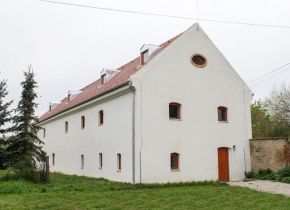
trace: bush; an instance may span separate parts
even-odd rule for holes
[[[258,176],[263,177],[273,173],[273,171],[272,170],[268,168],[269,169],[260,169],[258,172]]]
[[[282,181],[283,178],[290,177],[290,166],[288,166],[282,169],[277,172],[277,179],[278,181]]]
[[[251,179],[255,177],[255,176],[254,172],[250,172],[252,171],[248,172],[245,172],[245,175],[246,179]]]
[[[254,178],[264,180],[273,180],[282,182],[286,183],[290,183],[290,166],[288,166],[282,169],[277,172],[274,172],[270,169],[261,169],[256,173],[249,172],[245,173],[246,178]]]
[[[290,183],[290,177],[284,177],[284,179],[283,177],[281,181],[285,183]]]
[[[23,179],[37,183],[44,182],[46,182],[46,174],[44,172],[37,169],[33,169],[27,168],[29,169],[23,169],[19,170],[19,177]]]
[[[257,172],[259,173],[251,172],[245,172],[245,177],[248,179],[253,179],[270,180],[276,180],[277,175],[270,169],[261,169]]]
[[[3,173],[1,177],[1,180],[6,180],[4,181],[12,180],[16,180],[20,178],[19,175],[19,171],[14,168],[10,168],[12,167],[8,168],[3,172]]]
[[[270,169],[260,169],[256,175],[254,175],[255,178],[265,180],[275,180],[276,178],[276,174]]]
[[[36,183],[43,182],[47,181],[45,179],[46,174],[42,171],[35,169],[33,170],[28,168],[26,169],[18,169],[10,167],[6,170],[5,170],[0,178],[2,180],[8,181],[13,180],[25,180],[30,181]]]
[[[270,174],[265,174],[265,175],[260,177],[260,179],[265,180],[276,180],[276,176],[277,177],[275,173],[268,173]]]

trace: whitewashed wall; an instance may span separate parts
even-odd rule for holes
[[[225,59],[208,38],[201,29],[197,30],[195,25],[143,67],[145,68],[133,77],[133,84],[137,89],[137,111],[136,115],[137,129],[136,150],[141,152],[141,182],[168,182],[198,180],[218,180],[218,160],[217,147],[229,147],[230,169],[230,180],[241,180],[244,176],[244,171],[250,169],[249,145],[248,141],[251,136],[250,119],[250,104],[251,92]],[[170,102],[177,102],[182,104],[182,120],[169,120],[168,107]],[[206,56],[208,63],[205,68],[196,68],[191,63],[190,58],[195,52]],[[180,171],[170,171],[170,155],[173,151],[180,154]],[[217,106],[228,106],[228,123],[218,122]],[[136,180],[140,182],[140,167],[138,163]],[[237,146],[233,152],[233,145]],[[139,155],[136,162],[140,162]]]
[[[148,183],[153,182],[169,182],[199,180],[218,180],[218,159],[217,148],[222,147],[228,147],[230,157],[230,180],[241,180],[244,176],[244,170],[250,170],[249,138],[251,138],[250,105],[251,92],[226,60],[204,33],[201,29],[197,30],[195,25],[144,66],[142,70],[132,76],[131,80],[136,90],[136,145],[135,150],[136,182]],[[52,152],[56,154],[56,166],[51,166],[51,170],[65,173],[107,178],[112,180],[132,182],[132,92],[83,110],[77,111],[42,125],[47,131],[45,149],[51,157]],[[182,120],[169,120],[168,107],[170,101],[182,104]],[[191,56],[196,53],[204,54],[208,61],[207,67],[201,69],[194,67],[190,61]],[[180,154],[180,171],[170,171],[170,155],[173,151]],[[218,122],[217,106],[228,106],[228,123]],[[98,126],[98,113],[100,109],[104,110],[104,126]],[[122,171],[117,173],[117,153],[122,153]],[[98,158],[98,152],[103,152],[103,169],[99,171]],[[86,115],[86,128],[81,131],[81,115]],[[69,134],[64,133],[64,122],[69,121]],[[81,154],[85,155],[85,168],[81,170]],[[237,150],[232,150],[235,144]]]
[[[102,103],[94,105],[81,111],[76,111],[67,115],[42,125],[46,130],[46,136],[44,139],[40,133],[40,136],[45,143],[44,148],[50,158],[50,170],[54,172],[60,172],[70,174],[82,175],[96,177],[102,177],[113,180],[119,181],[132,182],[132,123],[132,94],[128,93],[124,95]],[[104,124],[99,127],[98,120],[98,114],[99,110],[104,110]],[[117,153],[122,154],[122,169],[119,173],[117,169]],[[103,153],[103,168],[99,169],[98,153]],[[81,116],[85,115],[86,123],[85,129],[81,129]],[[84,169],[81,169],[81,156],[83,153],[85,162]],[[68,133],[65,133],[65,121],[68,121],[69,125]],[[55,153],[55,165],[52,165],[52,153]]]

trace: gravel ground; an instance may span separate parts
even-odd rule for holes
[[[263,192],[268,192],[274,194],[281,194],[290,197],[290,184],[283,183],[264,180],[255,180],[257,181],[238,182],[231,182],[227,183],[231,186],[234,186],[247,187],[251,189],[252,189]]]

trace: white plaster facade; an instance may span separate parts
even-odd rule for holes
[[[137,183],[173,182],[199,180],[218,180],[218,159],[217,148],[222,147],[229,147],[229,176],[231,181],[244,179],[244,172],[250,170],[249,140],[251,136],[251,128],[250,109],[251,91],[199,26],[195,24],[181,35],[173,42],[150,60],[136,73],[131,76],[129,82],[118,88],[91,101],[59,114],[39,124],[47,130],[45,139],[40,135],[45,144],[44,149],[50,157],[55,152],[55,164],[50,166],[50,170],[64,173],[106,178],[112,180]],[[181,104],[181,120],[176,120],[169,119],[168,106],[170,102],[177,102]],[[191,56],[197,53],[204,55],[207,59],[207,65],[203,68],[198,68],[191,64]],[[217,109],[220,105],[228,108],[228,122],[218,122],[217,117]],[[170,155],[173,151],[180,154],[179,170],[170,170]],[[103,126],[98,125],[98,110],[104,110],[104,122]],[[117,171],[117,153],[122,154],[122,171]],[[103,153],[103,168],[99,168],[98,153]],[[81,129],[81,115],[86,117],[86,129]],[[65,120],[69,123],[68,133],[64,132]],[[85,163],[81,170],[81,155],[84,155]]]

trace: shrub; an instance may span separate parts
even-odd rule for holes
[[[270,169],[263,169],[259,170],[257,174],[249,174],[253,177],[251,178],[255,178],[265,180],[274,180],[286,183],[290,183],[290,166],[288,166],[284,168],[275,173]],[[249,176],[248,173],[247,175]]]
[[[258,179],[267,180],[275,180],[275,172],[274,174],[272,170],[268,168],[269,169],[260,169],[257,174],[258,175],[256,175]]]
[[[277,172],[277,179],[280,181],[282,181],[283,178],[290,177],[290,166],[288,166],[282,169]]]
[[[254,172],[250,172],[252,171],[248,172],[245,172],[245,175],[246,179],[250,179],[254,178],[255,175]]]
[[[276,176],[277,177],[275,173],[268,173],[270,174],[266,174],[260,177],[260,179],[265,180],[276,180]]]
[[[266,176],[273,173],[273,171],[272,170],[268,168],[269,169],[260,169],[258,172],[258,176],[262,177],[265,176]]]
[[[290,177],[284,177],[284,179],[283,177],[281,181],[285,183],[290,183]]]
[[[5,170],[0,178],[2,180],[8,181],[11,180],[25,180],[30,181],[36,183],[42,182],[46,182],[45,178],[46,174],[42,171],[36,169],[24,168],[22,168],[20,169],[11,167],[6,170]]]
[[[19,171],[14,168],[10,168],[12,167],[8,168],[3,172],[1,179],[2,180],[8,181],[9,180],[15,180],[20,178],[19,175]]]

